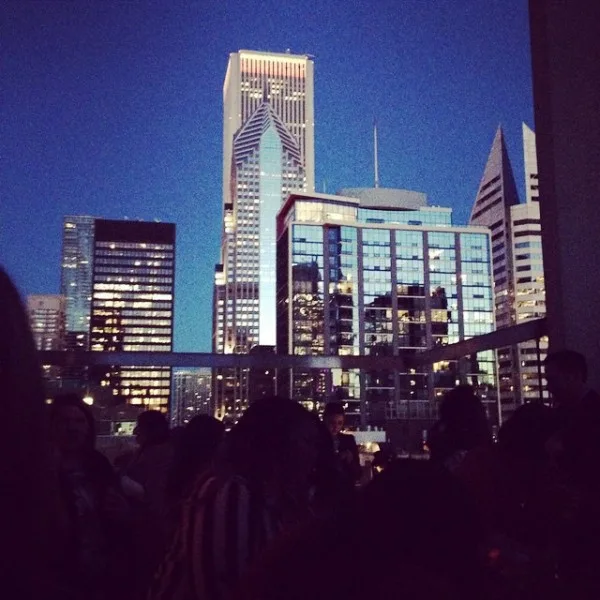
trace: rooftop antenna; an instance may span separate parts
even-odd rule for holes
[[[378,158],[378,141],[377,126],[377,122],[374,118],[373,126],[374,142],[374,187],[379,189],[379,179]]]

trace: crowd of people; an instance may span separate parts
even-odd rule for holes
[[[343,404],[327,403],[322,419],[290,399],[274,397],[254,401],[230,432],[210,416],[197,416],[182,429],[171,430],[163,413],[148,410],[139,415],[135,432],[137,448],[110,461],[95,448],[95,422],[89,407],[75,394],[58,395],[50,405],[45,404],[41,372],[19,297],[8,279],[0,270],[1,370],[8,391],[3,405],[8,425],[1,455],[2,581],[8,597],[108,600],[280,600],[386,598],[455,599],[600,598],[600,473],[600,396],[586,386],[587,368],[584,356],[567,350],[550,353],[544,365],[553,407],[535,403],[522,406],[504,423],[493,440],[482,403],[471,386],[458,386],[445,395],[439,406],[439,419],[428,433],[429,461],[385,457],[371,482],[357,487],[361,472],[355,437],[345,432]]]

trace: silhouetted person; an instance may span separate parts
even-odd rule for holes
[[[600,397],[597,392],[587,387],[587,364],[584,356],[575,351],[565,350],[548,354],[544,362],[548,390],[554,403],[558,430],[548,447],[573,480],[582,485],[596,485],[599,481],[597,471],[600,464]]]
[[[394,459],[394,454],[391,448],[386,444],[381,444],[381,449],[374,453],[373,460],[371,466],[372,472],[372,476],[376,477],[392,463]]]
[[[3,430],[0,436],[0,559],[0,576],[2,595],[7,598],[54,598],[62,584],[55,569],[57,559],[62,557],[65,542],[66,516],[59,489],[57,466],[51,446],[42,373],[27,314],[16,289],[4,270],[0,267],[0,375],[2,384],[0,395]],[[61,590],[60,594],[63,598],[71,600],[66,591]]]
[[[152,600],[200,599],[209,600],[227,598],[240,577],[277,535],[306,521],[309,516],[309,498],[311,478],[317,460],[318,430],[316,418],[295,401],[279,398],[263,398],[254,402],[227,436],[214,466],[197,483],[194,491],[185,504],[172,547],[160,568],[149,595]]]
[[[316,517],[322,518],[331,516],[332,514],[346,511],[354,499],[355,491],[354,480],[348,478],[340,467],[339,458],[334,449],[334,440],[325,424],[314,417],[318,429],[317,458],[315,469],[311,478],[312,492],[311,507]]]
[[[562,531],[560,538],[559,574],[570,596],[576,598],[600,597],[600,574],[597,567],[600,562],[600,550],[597,543],[600,538],[600,395],[587,386],[587,365],[584,355],[568,349],[548,354],[544,362],[547,384],[554,403],[557,426],[555,435],[548,441],[547,448],[557,466],[568,501],[561,519]]]
[[[121,485],[134,507],[134,536],[136,565],[135,578],[138,589],[146,589],[159,562],[164,554],[169,535],[169,515],[167,497],[167,485],[173,454],[173,450],[170,440],[169,424],[164,414],[155,410],[150,410],[141,413],[138,417],[134,433],[139,448],[132,454],[128,454],[122,462],[121,469]]]
[[[390,598],[419,598],[424,600],[483,599],[478,547],[483,539],[473,504],[459,483],[444,469],[426,461],[392,461],[380,475],[361,490],[350,515],[319,522],[278,541],[240,583],[235,600],[299,600],[364,599],[365,595],[374,600],[386,600]]]
[[[191,493],[194,482],[212,463],[226,431],[222,422],[208,415],[198,415],[191,419],[189,423],[180,430],[174,442],[174,453],[167,484],[167,495],[172,520],[177,518],[182,501]]]
[[[428,440],[432,461],[443,465],[450,470],[454,470],[464,458],[469,451],[480,446],[491,443],[491,434],[483,405],[470,385],[460,385],[445,394],[439,408],[439,419],[429,431]]]
[[[119,590],[124,591],[125,574],[127,570],[127,546],[130,540],[128,534],[130,514],[129,507],[121,492],[118,479],[108,460],[95,449],[95,429],[93,417],[89,409],[75,393],[56,396],[50,408],[50,421],[52,438],[58,459],[61,491],[68,518],[68,544],[65,554],[65,578],[87,598],[117,598]]]
[[[166,497],[167,478],[172,460],[173,451],[169,438],[169,425],[165,415],[159,411],[151,410],[140,413],[138,417],[134,433],[139,448],[132,456],[128,464],[124,465],[123,474],[141,486],[138,497],[146,504],[152,513],[158,517],[164,516]]]
[[[338,469],[348,485],[352,486],[360,479],[361,473],[361,469],[358,448],[354,436],[351,434],[342,433],[345,423],[345,414],[343,406],[341,402],[330,402],[326,404],[323,414],[323,421],[329,432],[333,441],[334,451],[337,458]]]
[[[553,555],[551,526],[556,517],[555,497],[549,459],[544,447],[556,428],[551,409],[537,402],[519,407],[498,431],[498,444],[486,444],[470,451],[454,472],[473,495],[487,532],[489,556],[493,558],[492,565],[498,574],[497,587],[505,586],[505,597],[510,597],[519,588],[528,589],[530,598],[547,596],[546,590],[553,585],[555,556]]]

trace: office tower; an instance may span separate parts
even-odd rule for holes
[[[90,319],[90,350],[94,352],[168,352],[172,350],[173,324],[175,247],[175,225],[166,223],[96,219],[94,223],[94,241],[91,314]],[[122,367],[94,367],[92,375],[101,386],[111,390],[111,405],[117,407],[124,404],[140,408],[167,411],[169,406],[171,378],[170,368],[156,367]]]
[[[540,212],[535,134],[527,125],[523,124],[523,139],[526,193],[526,203],[511,206],[512,251],[514,268],[515,318],[518,324],[530,319],[544,317],[546,313],[544,273],[540,216]],[[518,344],[519,403],[548,398],[540,368],[540,363],[547,355],[548,341],[546,337],[538,343],[534,340]]]
[[[276,342],[275,324],[276,302],[275,276],[276,266],[275,222],[277,213],[289,192],[314,190],[314,139],[313,64],[310,56],[244,51],[230,54],[224,86],[223,165],[223,226],[220,263],[215,270],[213,328],[213,351],[217,353],[247,353],[254,347],[274,347]],[[249,398],[248,371],[228,370],[219,372],[215,378],[215,398],[217,413],[226,420],[235,421],[247,405]]]
[[[27,298],[27,307],[29,316],[29,320],[35,343],[37,349],[41,351],[51,351],[64,349],[65,337],[66,300],[64,296],[60,295],[29,295]]]
[[[223,204],[229,203],[234,136],[266,99],[297,143],[306,177],[306,188],[309,192],[314,189],[314,79],[312,58],[307,55],[295,55],[288,53],[276,53],[242,50],[230,54],[223,89],[224,115],[223,128]]]
[[[173,369],[172,401],[170,414],[172,426],[186,425],[194,416],[201,414],[211,414],[212,373],[210,369],[200,368],[196,369]]]
[[[89,216],[68,216],[64,218],[63,227],[61,282],[61,293],[66,299],[66,348],[72,350],[89,350],[89,324],[92,294],[92,277],[94,233],[94,218]]]
[[[502,129],[498,126],[475,200],[469,221],[470,225],[486,226],[491,232],[496,327],[501,328],[515,324],[516,319],[514,308],[514,269],[512,252],[511,207],[519,203],[518,195]],[[497,350],[500,400],[503,410],[512,411],[519,403],[519,388],[518,355],[515,347],[508,347]]]
[[[381,426],[401,420],[420,421],[426,429],[436,415],[437,399],[460,380],[476,385],[492,420],[497,421],[495,357],[492,351],[482,352],[463,361],[446,361],[429,367],[418,362],[415,355],[437,345],[445,345],[492,331],[494,326],[489,230],[481,227],[453,227],[450,209],[427,206],[425,194],[403,190],[377,188],[340,190],[340,195],[292,193],[279,213],[277,225],[278,353],[298,355],[342,355],[399,356],[405,365],[402,371],[344,369],[280,372],[280,393],[288,394],[318,411],[329,398],[345,402],[349,426]]]

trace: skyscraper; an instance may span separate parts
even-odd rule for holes
[[[298,145],[306,179],[306,190],[310,191],[314,189],[314,76],[312,57],[305,55],[295,55],[288,53],[276,53],[242,50],[230,54],[223,89],[224,115],[223,130],[223,200],[226,205],[230,200],[230,187],[234,136],[266,99],[270,104]]]
[[[276,303],[276,249],[275,226],[277,213],[289,192],[314,190],[314,140],[313,63],[309,56],[248,51],[243,50],[230,55],[224,86],[223,165],[223,225],[220,263],[215,269],[213,351],[220,353],[246,353],[256,346],[274,347],[276,341],[275,325]],[[221,371],[215,381],[215,401],[220,415],[235,420],[246,406],[248,398],[248,371]]]
[[[341,355],[396,356],[404,359],[405,371],[344,369],[280,372],[280,391],[318,410],[330,398],[345,402],[349,426],[382,426],[396,420],[420,420],[426,427],[436,415],[437,399],[458,380],[476,385],[493,421],[497,420],[495,357],[490,350],[462,362],[446,361],[427,367],[415,359],[421,351],[440,345],[445,345],[492,331],[494,324],[489,231],[481,227],[453,227],[450,209],[428,206],[424,193],[376,188],[342,190],[339,195],[292,193],[278,215],[278,353],[300,355]]]
[[[535,133],[523,123],[523,144],[525,175],[525,203],[519,203],[503,133],[498,129],[483,176],[471,217],[471,222],[491,228],[494,273],[496,322],[499,329],[545,315],[545,295]],[[544,358],[547,351],[547,340],[541,340],[539,348],[535,340],[498,350],[498,365],[501,403],[504,416],[509,416],[521,403],[547,397],[540,374],[539,361]]]
[[[172,351],[175,248],[175,225],[152,222],[108,220],[85,216],[69,216],[64,219],[61,287],[66,296],[67,347],[72,350],[90,350],[95,352],[160,351]],[[67,377],[82,380],[87,385],[95,386],[104,392],[99,402],[116,411],[120,406],[129,405],[133,407],[167,410],[170,396],[170,368],[140,368],[124,367],[97,367],[87,370],[70,369]]]
[[[64,218],[63,231],[61,281],[61,293],[66,299],[66,349],[74,349],[89,350],[89,325],[92,294],[92,277],[94,234],[94,217],[88,216],[68,216]]]
[[[469,223],[489,228],[491,233],[496,328],[502,328],[515,324],[516,320],[514,305],[514,269],[512,248],[511,207],[519,203],[518,195],[502,129],[498,126],[472,210]],[[518,354],[515,347],[508,347],[497,350],[500,400],[502,406],[511,411],[519,402],[519,393]]]
[[[525,173],[526,203],[511,206],[511,223],[512,239],[511,250],[513,254],[514,274],[514,302],[516,323],[521,323],[530,319],[543,317],[546,313],[544,269],[543,263],[537,164],[535,134],[527,125],[523,124],[523,144]],[[548,339],[541,339],[538,346],[535,340],[520,343],[517,348],[518,358],[517,368],[519,375],[519,403],[547,398],[548,394],[541,376],[539,363],[547,355]]]
[[[93,276],[90,327],[90,351],[119,352],[137,351],[150,352],[172,351],[174,290],[175,240],[175,225],[166,223],[96,219],[94,230]],[[170,368],[158,367],[122,367],[96,368],[92,371],[102,386],[111,388],[113,405],[124,404],[167,411],[169,406],[171,378]]]

